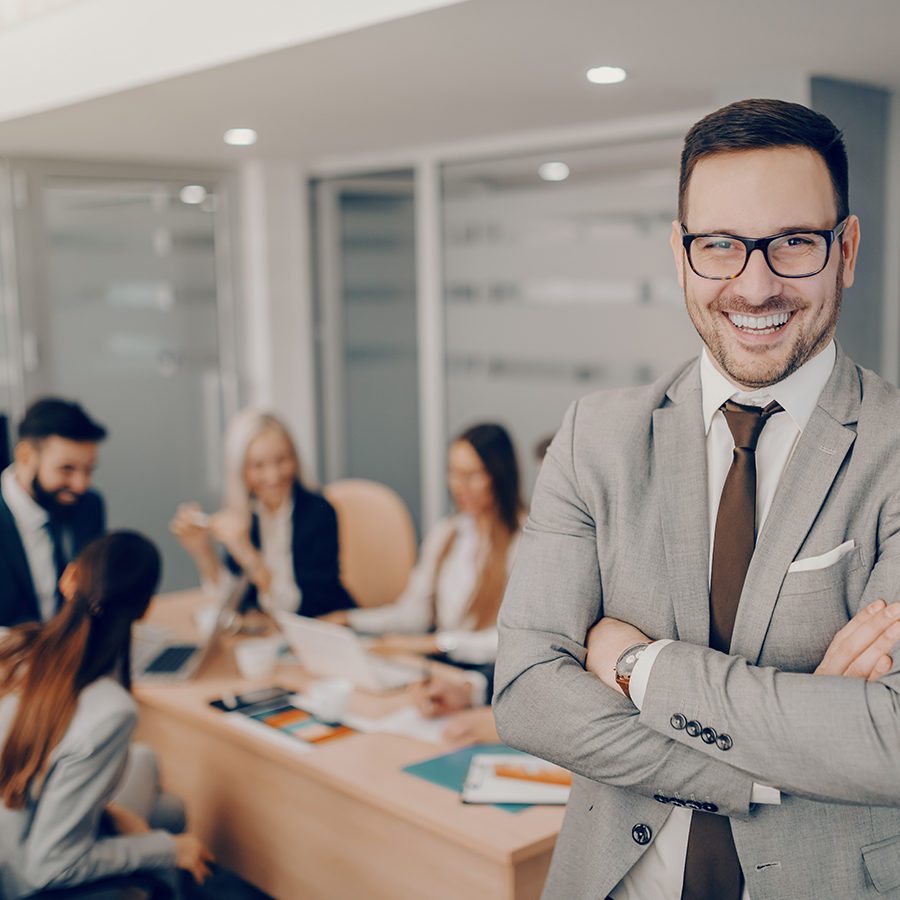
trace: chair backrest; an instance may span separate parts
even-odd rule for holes
[[[324,487],[324,494],[337,512],[339,535],[339,556],[342,581],[359,604],[365,607],[376,606],[394,601],[405,587],[416,558],[416,540],[413,522],[407,507],[397,493],[385,485],[362,479],[345,479]]]

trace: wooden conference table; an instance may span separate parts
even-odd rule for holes
[[[221,862],[279,900],[368,898],[432,900],[536,898],[540,895],[563,814],[562,808],[536,807],[513,814],[497,808],[462,805],[457,794],[401,771],[402,767],[449,752],[452,748],[398,735],[357,734],[301,754],[277,742],[233,726],[226,715],[208,707],[209,700],[277,683],[301,691],[311,680],[298,665],[280,664],[274,675],[257,682],[243,680],[236,670],[230,645],[236,639],[227,638],[193,681],[178,685],[135,686],[141,717],[136,737],[157,750],[166,787],[186,800],[191,829],[209,844]],[[148,621],[166,626],[181,637],[193,637],[192,612],[207,601],[194,590],[156,599]],[[349,711],[376,719],[409,703],[408,692],[379,695],[356,692]]]

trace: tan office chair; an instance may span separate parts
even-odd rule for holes
[[[405,587],[416,558],[416,537],[410,513],[399,495],[390,488],[377,482],[359,479],[345,479],[324,487],[324,494],[336,510],[338,521],[341,580],[361,607],[377,606],[395,600]]]

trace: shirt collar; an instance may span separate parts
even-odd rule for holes
[[[702,351],[700,363],[702,402],[705,432],[709,433],[714,414],[727,399],[747,405],[765,406],[774,399],[784,408],[799,430],[803,431],[816,406],[819,397],[832,372],[836,357],[836,349],[833,339],[822,351],[780,382],[768,387],[748,392],[730,382],[714,365],[705,346]]]
[[[269,523],[289,521],[292,516],[294,507],[294,497],[292,495],[287,497],[279,507],[275,511],[271,512],[260,502],[254,498],[252,502],[252,510],[260,520]]]
[[[38,531],[44,527],[50,518],[47,511],[36,502],[21,485],[15,475],[14,465],[10,465],[0,475],[0,489],[7,504],[14,517],[19,528],[28,532]]]

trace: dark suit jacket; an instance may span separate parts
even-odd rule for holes
[[[0,626],[12,626],[23,622],[40,620],[39,606],[32,576],[18,528],[11,511],[0,493]],[[91,541],[104,533],[105,527],[104,503],[100,494],[89,490],[81,499],[69,525],[72,535],[75,556]]]
[[[339,573],[338,550],[338,530],[336,513],[328,501],[319,494],[307,490],[298,483],[294,488],[294,506],[292,516],[292,553],[295,580],[302,593],[300,613],[305,616],[315,617],[334,611],[355,607],[356,603],[341,582]],[[250,586],[241,609],[258,606],[256,587]],[[251,524],[251,540],[255,547],[260,548],[259,520],[254,514]],[[231,573],[240,574],[240,568],[233,558],[226,556],[226,563]]]

